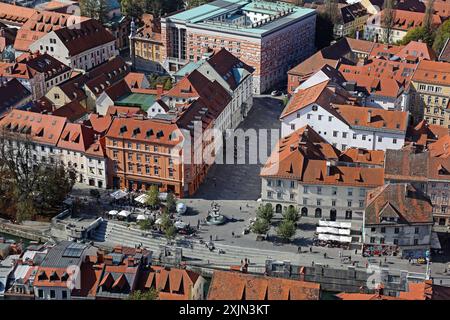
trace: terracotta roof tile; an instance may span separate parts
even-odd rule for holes
[[[228,271],[215,271],[212,278],[207,300],[319,300],[320,296],[320,285],[316,283],[280,278],[262,276],[258,276]]]
[[[401,183],[399,184],[388,184],[370,191],[367,196],[367,204],[365,212],[365,221],[366,225],[380,224],[384,213],[399,218],[405,223],[411,224],[420,223],[433,224],[432,205],[430,200],[425,194],[420,191],[415,189],[412,185],[405,183]]]

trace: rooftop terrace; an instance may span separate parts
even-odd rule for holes
[[[286,25],[300,18],[314,14],[315,10],[311,9],[298,7],[287,3],[275,2],[270,2],[259,0],[217,0],[210,3],[166,17],[165,20],[181,23],[192,24],[210,29],[217,29],[261,35],[276,29],[281,26]]]

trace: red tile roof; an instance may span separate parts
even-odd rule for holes
[[[78,24],[74,27],[70,28],[62,28],[55,31],[55,35],[62,41],[67,49],[70,56],[76,55],[80,53],[99,46],[115,41],[115,37],[102,26],[97,20],[89,19]]]
[[[439,84],[449,86],[450,84],[450,63],[443,62],[431,61],[422,60],[418,65],[412,79],[414,81],[429,83],[435,84]]]
[[[10,132],[16,134],[29,136],[31,140],[40,143],[56,146],[67,120],[66,118],[50,115],[41,114],[14,109],[9,112],[4,118],[0,120],[0,127],[1,127]]]
[[[153,266],[146,270],[143,270],[139,280],[137,290],[145,291],[150,289],[154,289],[158,290],[158,300],[192,300],[191,296],[192,290],[200,276],[199,274],[183,269],[172,268],[157,266]]]
[[[215,271],[212,278],[207,300],[319,300],[320,296],[320,285],[316,283],[280,278],[252,275],[229,271]]]
[[[113,121],[109,129],[106,134],[106,137],[111,138],[151,142],[160,144],[171,145],[177,145],[181,140],[182,136],[178,129],[177,125],[175,124],[148,119],[128,118],[122,118],[118,117],[113,119]]]
[[[433,224],[432,205],[430,200],[425,194],[420,191],[415,189],[411,184],[404,183],[398,184],[388,184],[370,191],[367,196],[367,203],[365,213],[365,221],[366,225],[380,224],[383,218],[393,217],[398,218],[409,224]]]
[[[25,23],[19,30],[14,45],[14,49],[21,51],[27,51],[30,45],[48,33],[90,19],[86,17],[78,16],[49,11],[36,11]]]
[[[90,127],[81,124],[71,123],[67,123],[62,133],[57,146],[59,148],[81,152],[86,152],[90,146],[94,143],[95,139],[95,131]]]
[[[372,108],[349,105],[334,105],[334,109],[341,115],[350,126],[357,126],[361,127],[374,128],[397,131],[406,132],[408,120],[408,112],[387,110],[378,108]]]
[[[352,152],[342,153],[327,142],[309,126],[305,126],[280,140],[261,171],[261,176],[266,177],[286,178],[299,180],[305,183],[316,184],[339,185],[375,187],[383,185],[384,181],[383,176],[384,172],[384,168],[374,168],[355,166],[336,165],[337,162],[349,162],[358,163],[359,158],[355,155],[349,156]],[[379,158],[381,154],[369,152]],[[368,159],[363,157],[363,163],[367,163]],[[376,159],[377,163],[381,162],[381,159]]]

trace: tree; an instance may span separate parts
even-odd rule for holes
[[[150,230],[153,224],[151,220],[147,219],[143,220],[141,220],[137,223],[141,230]]]
[[[173,85],[172,86],[172,82],[170,78],[167,78],[165,82],[164,83],[163,89],[165,90],[169,90],[171,89]]]
[[[186,9],[189,9],[200,6],[209,2],[211,2],[208,0],[189,0],[185,2],[186,4]]]
[[[383,41],[388,44],[390,44],[392,39],[393,29],[393,28],[395,21],[395,11],[394,6],[395,8],[395,0],[385,0],[384,2],[383,9],[381,15],[381,25],[383,29]]]
[[[399,43],[401,45],[407,45],[409,42],[414,41],[421,41],[425,43],[427,43],[427,45],[432,46],[434,42],[434,34],[430,32],[427,28],[423,27],[416,27],[418,28],[410,29],[404,37]]]
[[[30,219],[39,214],[42,216],[52,216],[62,208],[62,203],[72,188],[76,178],[73,168],[69,168],[60,163],[56,158],[58,156],[51,156],[46,159],[37,159],[33,154],[34,145],[29,135],[25,134],[14,133],[4,129],[0,134],[0,176],[2,177],[0,191],[0,205],[15,204],[11,207],[0,207],[0,212],[8,214],[18,220]]]
[[[282,220],[277,229],[277,235],[283,239],[284,241],[288,241],[294,236],[296,232],[296,228],[294,223],[295,222],[284,219],[285,220]]]
[[[141,290],[134,291],[129,295],[128,299],[131,300],[157,300],[159,295],[159,291],[153,288],[151,288],[147,291],[139,291]]]
[[[428,0],[426,7],[426,9],[423,24],[422,23],[423,26],[430,34],[433,33],[433,22],[434,10],[434,6],[435,0]]]
[[[147,192],[147,197],[146,202],[145,204],[153,208],[159,206],[160,204],[159,191],[158,186],[154,185],[153,184]]]
[[[270,226],[269,222],[263,219],[258,218],[254,223],[251,228],[252,232],[256,233],[257,234],[265,234],[269,231],[270,227]]]
[[[79,3],[82,16],[85,16],[94,19],[98,20],[102,23],[106,22],[107,20],[107,14],[109,9],[107,0],[80,0]]]
[[[121,7],[121,12],[126,16],[137,20],[141,18],[143,13],[144,13],[146,6],[145,0],[122,0],[120,1]]]
[[[331,41],[333,41],[334,37],[334,25],[333,23],[328,16],[323,13],[319,13],[317,16],[316,21],[316,34],[321,36],[316,36],[315,39],[315,44],[318,50],[319,50],[330,45]]]
[[[256,212],[257,217],[268,222],[269,224],[272,219],[274,214],[274,211],[272,206],[270,203],[266,203],[268,204],[258,206],[257,213]]]
[[[434,38],[433,48],[436,53],[440,53],[443,48],[445,44],[445,43],[450,36],[450,20],[446,20],[437,30],[435,34],[435,40]]]
[[[283,214],[283,219],[294,222],[294,223],[298,221],[300,217],[298,209],[292,206],[291,206],[287,208]]]
[[[176,209],[176,199],[175,195],[171,192],[169,192],[167,196],[166,203],[167,208],[169,212],[174,212]]]
[[[325,4],[324,13],[325,17],[329,19],[329,21],[331,21],[333,25],[337,23],[339,19],[340,15],[339,11],[338,2],[337,0],[325,0]]]

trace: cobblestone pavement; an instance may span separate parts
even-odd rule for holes
[[[196,198],[213,200],[217,199],[228,200],[255,200],[260,198],[261,182],[259,176],[261,164],[215,164],[210,169],[207,177],[194,196]],[[239,127],[245,131],[249,129],[253,129],[257,131],[260,129],[280,129],[280,124],[279,117],[283,108],[282,100],[266,96],[259,96],[254,99],[254,105],[246,118]],[[246,159],[248,159],[249,146],[245,147]],[[237,146],[242,149],[245,146]]]

